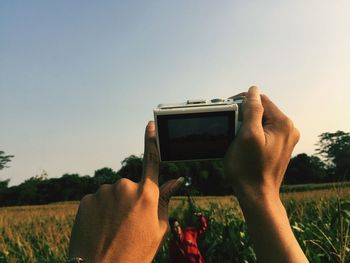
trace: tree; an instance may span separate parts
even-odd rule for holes
[[[350,180],[350,132],[337,131],[333,133],[325,132],[327,133],[322,133],[319,137],[319,141],[317,144],[318,148],[316,150],[319,155],[326,160],[329,172],[333,175],[334,180]]]
[[[18,191],[19,189],[17,201],[18,199],[18,204],[35,204],[37,203],[38,195],[37,191],[38,189],[38,185],[47,179],[40,175],[36,175],[36,176],[30,178],[26,180],[21,184],[20,184],[18,189]]]
[[[8,186],[10,179],[7,179],[3,181],[1,179],[0,182],[0,193],[7,189],[8,187]]]
[[[95,171],[94,175],[94,179],[98,186],[102,184],[111,184],[117,181],[120,177],[113,169],[106,167],[100,169]]]
[[[309,156],[303,152],[292,158],[289,163],[285,174],[284,181],[285,184],[295,184],[314,183],[318,183],[326,181],[326,171],[325,164],[319,157],[315,156]]]
[[[0,151],[0,170],[5,169],[3,168],[7,168],[9,167],[5,165],[12,160],[10,159],[14,157],[14,155],[5,155],[5,152],[4,151]]]
[[[121,162],[122,166],[118,172],[117,171],[118,175],[124,178],[127,178],[135,182],[139,182],[141,180],[143,164],[143,159],[134,155],[130,155],[130,156],[126,158]]]
[[[10,180],[8,179],[3,181],[0,180],[0,207],[3,203],[5,198],[4,199],[4,194],[7,190],[8,188],[8,184]]]

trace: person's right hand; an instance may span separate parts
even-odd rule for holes
[[[224,159],[225,177],[231,182],[238,197],[258,198],[271,196],[275,197],[279,195],[279,190],[286,168],[288,164],[294,147],[298,141],[299,137],[299,133],[289,118],[279,110],[275,104],[266,95],[260,95],[258,88],[253,86],[245,94],[246,100],[243,106],[243,122],[237,136],[229,148]]]
[[[279,190],[285,171],[290,159],[293,149],[299,138],[299,133],[289,118],[279,110],[275,104],[265,95],[261,95],[256,87],[251,87],[245,95],[246,101],[243,106],[243,122],[238,134],[229,148],[224,159],[224,173],[227,180],[231,182],[247,223],[249,232],[255,248],[258,262],[286,263],[291,262],[308,262],[297,241],[291,229],[286,211],[280,199]]]

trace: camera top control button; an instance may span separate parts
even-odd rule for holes
[[[211,102],[214,103],[224,102],[226,100],[221,98],[215,98],[217,99],[212,99]]]
[[[233,102],[239,103],[243,103],[245,100],[246,99],[245,96],[238,96],[233,99],[235,101]]]
[[[206,100],[200,99],[196,100],[187,100],[187,104],[205,104],[206,102]]]

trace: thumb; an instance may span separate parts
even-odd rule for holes
[[[256,128],[257,126],[261,126],[262,122],[263,115],[264,109],[262,105],[259,88],[255,86],[251,86],[253,87],[250,87],[246,95],[246,100],[243,106],[243,125],[253,127],[251,128]]]
[[[184,177],[179,177],[181,178],[170,180],[165,183],[160,187],[159,208],[159,219],[167,222],[168,220],[168,206],[170,199],[182,186],[185,180]]]
[[[176,180],[175,179],[167,181],[167,182],[163,184],[160,188],[160,197],[164,202],[168,203],[171,197],[180,189],[183,184],[185,180],[184,177],[181,177]]]

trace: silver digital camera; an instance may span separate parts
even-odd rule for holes
[[[156,126],[157,142],[161,162],[187,161],[223,159],[227,149],[237,133],[242,121],[242,104],[245,97],[238,97],[233,99],[192,100],[183,103],[171,104],[160,104],[154,111],[154,117]]]

